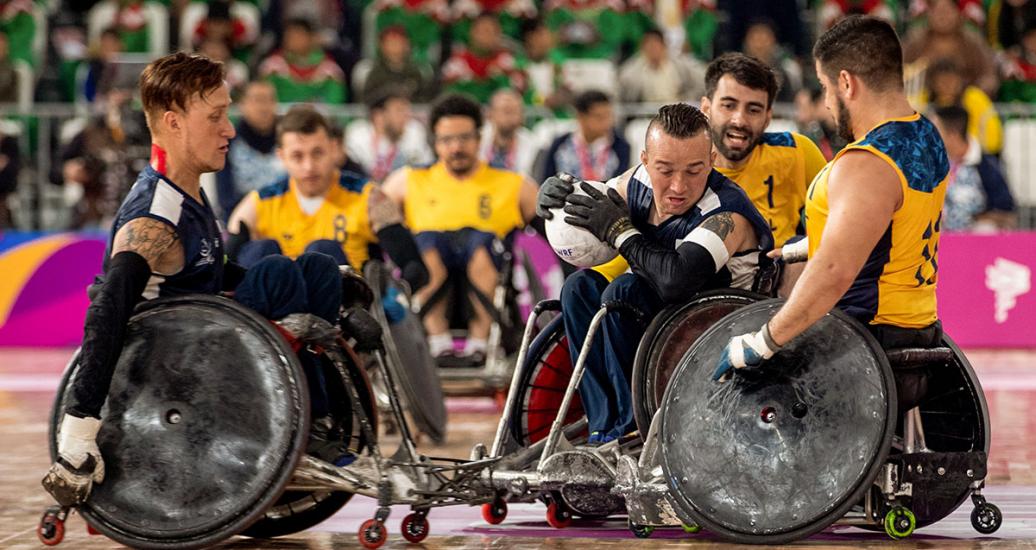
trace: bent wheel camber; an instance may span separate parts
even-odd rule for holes
[[[663,398],[661,426],[663,470],[675,505],[685,523],[693,522],[730,540],[753,543],[781,543],[805,537],[826,527],[844,515],[870,485],[887,454],[895,425],[895,385],[884,353],[863,326],[840,312],[832,312],[781,350],[759,371],[741,371],[725,384],[711,382],[711,376],[723,348],[732,336],[757,330],[781,307],[778,299],[741,308],[706,331],[682,359]]]

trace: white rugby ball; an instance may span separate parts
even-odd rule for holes
[[[588,231],[582,228],[570,225],[563,220],[567,215],[562,208],[551,209],[552,219],[545,221],[545,230],[548,241],[559,258],[574,266],[581,267],[592,267],[609,262],[618,255],[618,250],[601,241]],[[587,181],[602,193],[607,193],[607,188],[605,184],[597,181]],[[574,194],[587,195],[577,184]]]

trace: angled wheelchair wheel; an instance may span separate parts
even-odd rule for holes
[[[514,441],[520,446],[526,447],[546,437],[559,409],[572,374],[573,368],[561,316],[557,316],[549,322],[531,343],[527,355],[527,368],[520,381],[509,428]],[[584,418],[585,414],[577,391],[573,397],[564,425],[570,425]]]
[[[438,368],[428,348],[424,328],[418,315],[408,311],[402,320],[394,324],[389,323],[379,298],[372,308],[372,313],[378,320],[386,335],[384,339],[387,363],[387,367],[393,369],[394,378],[401,392],[405,408],[409,413],[419,431],[427,435],[437,444],[443,444],[446,438],[447,412]],[[400,293],[405,293],[405,289],[392,279],[383,262],[369,261],[364,267],[364,276],[377,297],[383,296],[386,288],[393,285]]]
[[[679,362],[702,333],[726,315],[746,305],[765,299],[763,295],[737,289],[721,289],[701,293],[686,303],[668,307],[655,317],[649,325],[640,341],[634,360],[632,375],[632,393],[635,419],[641,435],[647,433],[652,419],[659,406],[668,383]]]
[[[896,387],[886,356],[865,327],[838,310],[830,313],[783,348],[760,371],[740,370],[725,384],[710,381],[717,360],[731,337],[756,330],[780,308],[780,300],[770,300],[742,307],[706,330],[681,360],[663,397],[660,430],[662,469],[676,513],[684,523],[694,523],[729,540],[742,543],[779,544],[803,538],[820,531],[844,515],[871,486],[887,456],[895,428]]]
[[[128,324],[125,343],[114,374],[97,442],[106,461],[106,477],[79,511],[93,528],[124,545],[141,548],[192,548],[212,545],[237,533],[261,517],[283,492],[304,450],[308,429],[308,398],[304,376],[297,359],[281,335],[262,317],[230,300],[218,297],[194,295],[154,300],[143,303]],[[52,458],[68,390],[79,369],[78,352],[66,371],[55,400],[50,433]]]
[[[260,519],[246,529],[240,534],[255,538],[273,538],[306,530],[323,522],[347,504],[352,497],[352,493],[337,491],[285,491]],[[373,394],[360,362],[350,350],[344,348],[342,353],[330,352],[321,357],[333,414],[347,432],[344,439],[349,450],[358,455],[368,447],[369,443],[363,434],[358,419],[354,417],[346,384],[329,362],[341,361],[350,378],[348,382],[356,388],[363,407],[373,426],[377,425]]]

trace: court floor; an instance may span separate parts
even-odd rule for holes
[[[919,530],[907,540],[895,542],[883,534],[836,527],[787,547],[832,548],[1036,548],[1036,352],[975,350],[968,353],[985,391],[990,412],[992,431],[987,498],[1003,510],[1004,526],[992,536],[976,534],[969,522],[970,502],[938,524]],[[37,520],[50,501],[38,483],[48,464],[47,449],[47,418],[53,393],[71,349],[0,349],[0,549],[42,548],[35,535]],[[482,521],[478,507],[455,507],[433,510],[429,516],[432,535],[420,545],[410,545],[399,535],[399,524],[407,510],[397,506],[388,521],[389,541],[383,548],[473,549],[518,548],[566,549],[573,548],[733,548],[704,532],[691,536],[679,530],[658,530],[651,539],[634,539],[622,518],[602,521],[576,520],[571,527],[560,531],[547,526],[542,505],[513,505],[505,522],[494,526]],[[220,545],[225,548],[323,549],[359,547],[355,533],[361,522],[373,516],[374,500],[357,497],[335,516],[310,531],[268,542],[239,537]],[[420,449],[437,456],[467,457],[474,442],[490,442],[499,416],[491,400],[476,398],[452,398],[447,402],[450,413],[449,442],[435,449],[423,443]],[[68,521],[64,549],[97,549],[121,547],[103,536],[88,535],[82,519],[73,515]]]

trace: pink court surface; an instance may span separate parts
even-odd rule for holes
[[[908,539],[896,542],[882,534],[836,526],[787,548],[970,548],[1036,548],[1036,362],[1036,352],[974,350],[967,352],[984,388],[991,418],[992,443],[986,497],[1003,510],[1004,525],[995,535],[981,536],[970,526],[971,503],[965,503],[958,511],[937,524],[918,531]],[[47,420],[53,393],[71,349],[0,349],[0,441],[3,447],[0,457],[0,549],[42,548],[34,532],[41,513],[51,502],[38,483],[47,466]],[[624,517],[598,521],[577,520],[568,528],[560,531],[547,525],[542,505],[513,505],[506,520],[500,525],[485,524],[477,507],[455,507],[436,509],[430,512],[431,536],[420,545],[408,544],[399,534],[399,524],[407,510],[397,506],[388,521],[389,541],[383,548],[541,548],[550,549],[587,548],[732,548],[704,531],[691,536],[679,530],[658,530],[651,539],[636,539],[627,529]],[[260,541],[236,536],[219,547],[298,549],[359,548],[355,530],[374,513],[374,501],[357,497],[335,516],[307,532],[272,540]],[[467,457],[474,442],[490,442],[499,414],[490,399],[451,398],[448,402],[450,417],[448,444],[435,449],[422,442],[422,451],[439,456]],[[89,535],[82,519],[73,515],[67,520],[65,541],[58,548],[81,549],[117,548],[121,546],[99,535]]]

